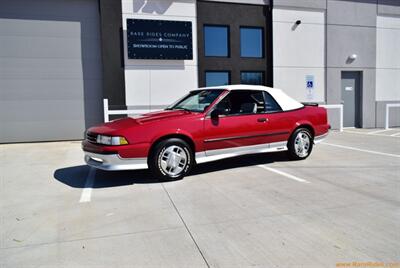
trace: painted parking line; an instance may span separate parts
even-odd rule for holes
[[[350,133],[363,135],[374,136],[389,137],[396,137],[398,136],[394,136],[386,134],[371,134],[371,131],[370,133],[366,133],[357,131],[350,131],[346,130],[342,132],[346,133]]]
[[[366,134],[373,135],[371,134],[376,134],[384,132],[389,131],[389,129],[382,129],[384,130],[380,129],[382,130],[377,130],[370,132],[369,132]]]
[[[258,165],[258,167],[262,168],[269,171],[283,176],[296,181],[299,182],[306,183],[310,183],[310,182],[306,180],[295,176],[285,172],[269,167],[268,167],[264,165]]]
[[[355,147],[346,146],[337,144],[333,144],[324,142],[319,143],[321,144],[336,147],[344,149],[357,151],[374,154],[386,156],[400,158],[400,155],[387,153],[376,151],[369,150],[357,148]]]
[[[90,168],[86,181],[85,186],[81,194],[80,201],[78,202],[83,203],[90,202],[91,200],[91,196],[94,183],[95,175],[96,172],[94,168]]]
[[[396,137],[400,136],[400,132],[396,133],[389,135],[392,137]]]

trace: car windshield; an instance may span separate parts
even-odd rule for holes
[[[167,108],[167,110],[186,110],[194,112],[203,112],[210,104],[214,102],[214,100],[225,90],[219,89],[210,89],[208,90],[198,90],[190,92],[189,94],[182,99]]]

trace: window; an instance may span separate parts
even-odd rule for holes
[[[228,35],[229,29],[227,26],[204,26],[204,38],[205,56],[207,57],[211,56],[220,57],[229,57],[229,33]]]
[[[198,90],[190,92],[189,94],[182,99],[168,107],[167,110],[188,110],[198,112],[203,112],[224,90],[220,89],[217,89],[213,90]]]
[[[264,91],[265,107],[265,111],[268,112],[275,112],[280,111],[282,110],[278,103],[275,100],[269,93],[265,92]]]
[[[236,90],[231,92],[221,101],[220,101],[216,107],[222,115],[237,115],[250,114],[265,113],[265,105],[263,93],[262,91],[256,91]]]
[[[241,53],[241,57],[263,58],[264,56],[264,45],[263,36],[264,36],[262,28],[248,27],[241,27],[240,30],[240,37]]]
[[[241,72],[241,82],[242,84],[257,85],[263,85],[264,83],[264,73],[262,72]]]
[[[230,73],[227,71],[206,71],[205,76],[206,82],[206,86],[208,87],[217,86],[228,85],[230,82]]]

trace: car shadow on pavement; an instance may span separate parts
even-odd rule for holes
[[[105,171],[96,169],[94,176],[93,185],[89,188],[103,188],[125,186],[129,185],[138,184],[159,183],[159,180],[153,177],[148,170],[124,171]],[[76,166],[57,169],[54,173],[54,178],[59,181],[71,187],[76,188],[83,188],[87,187],[86,182],[89,175],[90,167],[86,165],[79,165],[81,166]]]
[[[249,155],[220,160],[197,165],[193,169],[191,173],[187,177],[219,171],[255,165],[268,164],[275,162],[288,161],[288,159],[285,152],[280,152],[278,153],[273,153]],[[157,179],[147,170],[121,171],[110,171],[96,170],[94,177],[93,184],[89,188],[103,188],[125,186],[136,184],[141,184],[159,183],[163,182]],[[76,166],[57,169],[54,173],[54,178],[60,182],[74,188],[85,188],[89,174],[90,167],[86,165],[79,165],[81,166]]]

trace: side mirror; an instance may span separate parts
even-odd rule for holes
[[[221,113],[219,109],[215,109],[211,112],[210,116],[212,120],[217,120],[219,117]]]

